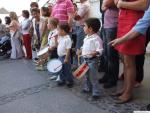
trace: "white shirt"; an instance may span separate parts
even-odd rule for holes
[[[26,19],[26,17],[21,23],[21,28],[22,34],[29,34],[30,26],[31,22],[30,19]]]
[[[41,39],[44,31],[43,27],[44,28],[45,23],[45,19],[41,17],[39,23],[38,21],[39,25],[40,37]],[[36,20],[34,18],[32,21],[34,31],[34,35],[35,35],[37,39],[37,35],[36,30],[35,28],[37,27],[35,27],[36,23]]]
[[[69,35],[65,35],[67,36],[59,36],[58,39],[58,43],[57,52],[58,56],[65,56],[67,52],[66,50],[69,49],[71,49],[72,43],[71,39]]]
[[[88,18],[89,18],[90,9],[90,5],[88,0],[82,3],[81,4],[79,8],[78,9],[77,13],[81,18],[78,22],[77,20],[77,25],[79,25],[79,26],[84,24],[84,21]]]
[[[90,54],[96,51],[97,53],[98,51],[101,56],[103,50],[103,46],[101,38],[96,34],[94,34],[90,36],[87,35],[85,38],[83,42],[82,51],[82,56],[87,58],[91,58],[92,56]]]
[[[50,48],[56,46],[55,38],[58,36],[58,32],[57,29],[53,29],[55,30],[49,32],[48,39],[48,44]]]

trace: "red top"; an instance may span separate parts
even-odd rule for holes
[[[118,32],[117,37],[120,38],[130,31],[139,19],[143,17],[144,11],[129,10],[127,9],[120,9],[120,11],[118,19]],[[117,46],[116,47],[116,48],[120,53],[128,55],[138,55],[144,53],[145,47],[145,40],[146,40],[144,36],[142,35],[134,39],[128,41],[124,43]],[[135,0],[127,0],[130,1],[137,1]]]

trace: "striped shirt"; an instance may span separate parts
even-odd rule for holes
[[[74,13],[74,9],[73,4],[70,0],[63,0],[65,1],[58,2],[56,3],[52,10],[52,15],[51,16],[58,19],[60,23],[68,23],[68,18],[69,14]]]

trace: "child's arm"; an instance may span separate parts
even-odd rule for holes
[[[66,55],[64,61],[64,63],[69,63],[70,54],[70,50],[72,49],[66,49]]]
[[[98,55],[102,55],[103,48],[103,44],[101,38],[97,38],[94,43],[95,43],[95,47],[97,49],[90,54],[94,57],[96,57]]]
[[[55,47],[59,46],[58,45],[58,37],[59,39],[58,34],[55,38]]]
[[[76,53],[79,57],[82,53],[83,52],[79,49],[78,48]]]
[[[66,51],[66,55],[64,61],[64,63],[69,63],[70,55],[71,48],[72,46],[72,42],[70,38],[68,38],[65,43]]]
[[[91,53],[92,57],[97,57],[95,56],[99,55],[99,52],[97,51],[95,51]]]

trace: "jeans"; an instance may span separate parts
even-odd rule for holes
[[[71,65],[69,60],[69,63],[64,63],[65,56],[61,56],[61,58],[59,55],[59,60],[61,61],[63,65],[62,64],[62,69],[60,73],[60,80],[64,82],[74,83],[73,82],[73,76],[71,70]]]
[[[76,26],[75,32],[76,34],[76,39],[77,37],[76,42],[76,49],[80,49],[83,44],[83,41],[85,37],[85,34],[82,26]]]
[[[97,59],[95,58],[91,60],[89,59],[85,60],[89,67],[89,69],[87,73],[85,75],[83,79],[84,79],[83,88],[85,91],[90,91],[92,88],[92,95],[95,96],[99,96],[100,94],[100,92],[98,86],[98,78],[97,63]]]
[[[85,37],[85,35],[84,31],[83,26],[74,26],[73,33],[74,33],[73,38],[75,38],[76,38],[76,40],[74,39],[75,49],[75,50],[80,49],[83,44],[83,41]],[[75,56],[72,60],[72,64],[75,64],[73,65],[78,66],[78,62],[76,54]]]
[[[108,44],[109,42],[116,38],[117,30],[117,28],[106,28],[104,29],[105,35],[104,39],[103,37],[104,41],[104,47],[106,56],[106,60],[105,60],[107,65],[106,70],[106,74],[108,82],[113,83],[117,83],[119,71],[119,58],[118,53],[112,46]]]

